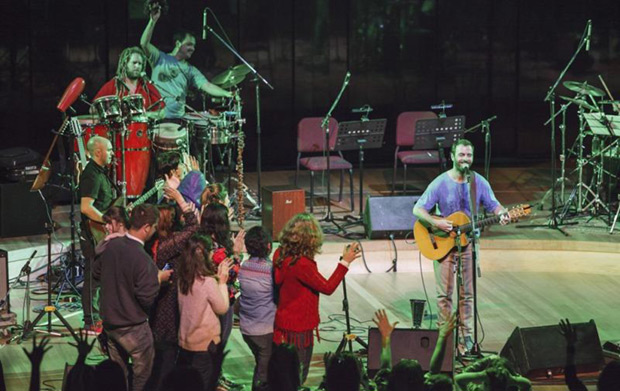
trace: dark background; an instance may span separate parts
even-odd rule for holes
[[[350,85],[333,115],[340,121],[359,118],[350,110],[368,103],[375,109],[370,118],[388,118],[385,147],[367,152],[366,161],[371,167],[392,165],[396,117],[401,111],[424,110],[444,100],[455,105],[448,115],[466,115],[468,128],[493,115],[499,116],[491,125],[495,163],[527,163],[528,159],[549,158],[550,132],[542,125],[549,113],[544,96],[574,52],[589,18],[593,21],[592,50],[579,56],[564,80],[586,80],[598,86],[597,74],[603,75],[613,94],[620,98],[619,54],[620,50],[620,4],[617,0],[579,1],[472,0],[466,1],[426,0],[325,0],[221,1],[169,0],[170,10],[158,22],[152,42],[163,51],[172,50],[172,32],[181,26],[200,34],[203,7],[210,6],[241,53],[276,87],[274,91],[261,87],[264,169],[293,168],[296,154],[296,123],[304,116],[324,116],[338,92],[347,69],[352,73]],[[4,0],[0,6],[0,126],[3,147],[27,146],[44,154],[53,138],[50,130],[58,127],[62,117],[55,107],[66,86],[78,75],[86,79],[86,93],[91,99],[102,84],[114,75],[119,52],[125,47],[139,44],[139,38],[147,22],[142,1]],[[210,78],[237,62],[213,36],[204,41],[199,40],[192,62]],[[241,86],[247,126],[246,168],[255,168],[255,97],[253,83],[246,80]],[[572,142],[576,129],[575,108],[569,110],[568,142]],[[468,136],[479,147],[483,147],[481,133]],[[85,104],[75,104],[79,114],[86,114]],[[559,95],[575,95],[560,86]],[[214,20],[211,16],[208,23],[216,29]],[[201,106],[200,99],[189,103]]]

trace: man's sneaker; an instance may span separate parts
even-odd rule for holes
[[[88,335],[98,336],[98,335],[102,333],[103,330],[102,321],[98,321],[94,324],[85,324],[83,328],[84,332]]]

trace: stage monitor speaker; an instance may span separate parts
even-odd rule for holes
[[[559,325],[551,325],[525,328],[516,327],[502,349],[500,355],[512,362],[518,372],[531,379],[546,378],[562,374],[566,363],[566,343],[564,338],[560,333]],[[573,324],[577,334],[575,363],[578,372],[596,372],[603,366],[603,353],[594,319],[587,323],[581,323]]]
[[[4,238],[42,234],[46,232],[45,228],[46,216],[46,207],[44,201],[41,197],[38,192],[30,192],[31,183],[23,182],[15,183],[0,183],[0,237]]]
[[[265,229],[271,233],[272,237],[275,241],[286,223],[295,215],[305,211],[305,194],[304,190],[291,186],[273,186],[262,188],[262,224]]]
[[[8,255],[7,251],[0,249],[0,300],[2,300],[6,297],[6,307],[4,304],[0,304],[0,310],[5,310],[6,314],[10,312],[10,298],[8,294],[9,285],[8,266]]]
[[[366,234],[369,239],[382,239],[390,237],[391,234],[396,238],[404,238],[412,233],[415,218],[412,213],[413,207],[421,196],[388,196],[384,197],[367,197],[363,220]]]
[[[418,361],[424,371],[428,371],[430,367],[430,361],[435,348],[438,337],[438,330],[412,329],[400,329],[396,328],[391,335],[391,343],[392,365],[394,365],[402,359],[414,359]],[[380,368],[381,342],[381,336],[377,328],[370,328],[368,335],[368,350],[367,369],[370,377],[374,376]],[[446,349],[441,371],[447,373],[452,372],[453,338],[451,335],[446,342]]]

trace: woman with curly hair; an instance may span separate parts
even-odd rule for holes
[[[221,342],[221,332],[219,316],[227,312],[229,308],[228,291],[226,284],[228,278],[230,263],[229,259],[222,261],[216,269],[211,259],[212,251],[212,244],[210,238],[204,235],[196,234],[189,239],[183,254],[183,261],[177,267],[176,271],[178,282],[178,301],[180,313],[180,321],[178,337],[179,351],[178,362],[179,366],[191,366],[200,372],[206,390],[214,389],[217,376],[214,365],[217,358],[218,346]]]
[[[278,345],[284,343],[293,344],[297,349],[299,360],[303,367],[302,378],[302,384],[307,377],[313,349],[313,330],[317,329],[319,322],[319,293],[330,295],[336,290],[349,268],[350,263],[359,257],[360,248],[358,242],[346,245],[335,270],[329,278],[325,279],[319,272],[314,257],[320,252],[323,241],[323,233],[319,224],[312,214],[302,213],[293,217],[285,226],[279,235],[280,246],[274,255],[274,279],[279,290],[274,329],[274,343]]]

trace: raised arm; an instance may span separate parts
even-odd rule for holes
[[[376,324],[381,335],[382,346],[380,360],[380,369],[391,369],[391,335],[396,326],[399,322],[398,321],[391,324],[385,311],[386,310],[377,310],[375,313],[375,318],[373,318],[373,322]]]
[[[577,376],[575,363],[575,359],[577,336],[575,329],[568,319],[560,321],[559,325],[561,334],[563,335],[566,341],[566,351],[565,378],[565,382],[570,391],[586,391],[587,389]]]
[[[140,41],[140,45],[150,59],[157,59],[159,52],[155,46],[151,44],[152,35],[156,24],[161,15],[161,7],[157,4],[151,5],[151,10],[148,24],[142,34]]]
[[[447,340],[452,333],[455,327],[456,323],[456,314],[454,313],[440,326],[439,331],[438,338],[433,354],[431,358],[429,372],[432,374],[437,374],[441,372],[441,368],[444,358]]]

